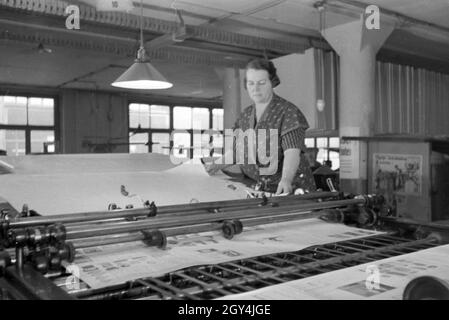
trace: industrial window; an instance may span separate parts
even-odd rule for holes
[[[223,130],[224,118],[224,110],[222,109],[213,109],[212,112],[213,118],[213,122],[212,129],[215,130]]]
[[[207,108],[196,108],[180,106],[175,106],[173,114],[174,114],[174,129],[189,129],[204,130],[210,128],[209,124],[210,120],[210,110]]]
[[[26,145],[25,130],[14,130],[10,129],[6,130],[4,129],[0,129],[0,149],[8,155],[24,155],[26,152]]]
[[[129,105],[129,124],[131,128],[150,128],[150,105],[144,104],[137,104],[133,103]]]
[[[219,108],[186,106],[174,105],[151,105],[147,104],[131,103],[129,106],[129,130],[130,134],[129,143],[129,153],[144,153],[148,152],[159,153],[169,155],[171,147],[176,157],[183,158],[193,158],[211,155],[221,155],[223,146],[223,109]],[[170,138],[173,131],[172,141],[170,143]],[[214,131],[209,132],[210,128]]]
[[[317,148],[318,150],[317,159],[315,159],[323,165],[326,161],[330,161],[332,170],[336,170],[340,167],[339,152],[339,137],[310,137],[305,139],[305,144],[307,148]]]
[[[146,133],[134,133],[136,134],[131,134],[129,138],[129,149],[130,153],[147,153],[148,151],[148,134]]]
[[[13,96],[8,95],[6,96],[0,96],[0,149],[2,154],[13,155],[35,154],[46,153],[56,153],[55,138],[55,102],[53,98],[47,97]]]
[[[177,154],[176,156],[180,158],[185,158],[190,157],[191,138],[191,134],[189,133],[174,133],[173,138],[173,146],[174,150]]]
[[[156,129],[170,129],[170,106],[157,105],[139,104],[133,103],[129,105],[129,123],[131,128],[138,128],[147,129],[151,128]]]
[[[174,129],[192,129],[192,108],[188,107],[184,107],[176,106],[173,110],[174,116],[174,120],[173,125],[174,123]]]
[[[170,134],[168,133],[152,133],[152,152],[157,153],[159,153],[169,155],[170,138]]]
[[[215,156],[219,156],[223,155],[223,147],[224,141],[223,143],[224,137],[223,139],[224,121],[224,110],[222,109],[213,109],[212,112],[212,129],[215,133],[212,134],[212,139],[213,155]]]
[[[169,129],[170,127],[170,108],[166,106],[154,105],[152,105],[150,111],[150,127],[152,128],[165,129]]]

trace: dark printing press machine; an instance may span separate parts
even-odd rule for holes
[[[394,217],[383,196],[356,196],[333,192],[319,192],[310,194],[267,198],[263,196],[249,199],[165,206],[158,207],[155,203],[146,202],[146,207],[48,216],[41,216],[25,207],[19,213],[5,201],[0,202],[1,214],[0,247],[0,285],[1,299],[213,299],[246,292],[388,258],[416,252],[446,244],[448,240],[448,226],[432,223],[415,223]],[[72,276],[64,267],[69,263],[76,262],[78,249],[142,240],[146,245],[163,250],[167,245],[167,237],[216,230],[220,231],[223,238],[232,241],[252,226],[304,219],[318,217],[329,223],[347,224],[359,228],[388,231],[383,234],[317,245],[293,252],[281,252],[215,264],[194,266],[170,272],[158,277],[143,277],[122,283],[93,290],[81,280],[77,286],[67,286]],[[447,285],[438,278],[424,278],[403,294],[405,298],[447,298]]]

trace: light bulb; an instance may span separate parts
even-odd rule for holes
[[[320,112],[322,112],[324,110],[325,104],[324,100],[322,99],[318,99],[316,103],[317,110]]]

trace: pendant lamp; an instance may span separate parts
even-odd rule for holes
[[[166,80],[164,76],[154,67],[150,63],[148,59],[146,59],[146,55],[143,38],[143,5],[141,0],[140,32],[140,47],[137,53],[137,58],[131,66],[119,77],[110,85],[121,88],[145,90],[152,89],[166,89],[170,88],[174,85]]]

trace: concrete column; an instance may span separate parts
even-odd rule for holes
[[[241,94],[242,96],[241,88],[240,69],[236,68],[225,68],[223,72],[223,98],[224,120],[224,128],[232,128],[235,122],[241,111]]]
[[[394,27],[382,22],[379,30],[375,29],[371,30],[366,29],[363,14],[359,20],[326,29],[321,33],[338,54],[340,58],[340,90],[339,113],[339,128],[340,136],[371,136],[374,128],[375,92],[375,79],[376,53],[391,33]],[[366,142],[346,141],[341,141],[340,161],[341,165],[340,171],[341,189],[346,192],[367,193],[367,165]]]

